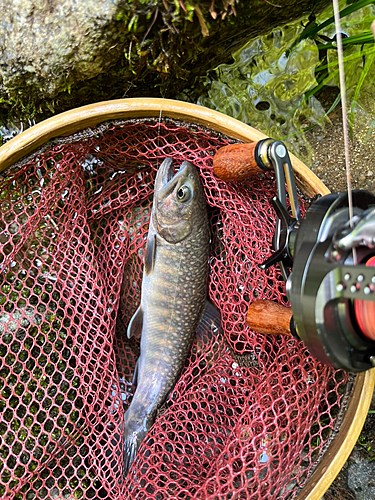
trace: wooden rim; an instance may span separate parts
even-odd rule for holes
[[[263,133],[237,120],[216,111],[197,105],[175,100],[144,98],[136,98],[132,99],[122,99],[102,102],[80,107],[52,117],[28,129],[0,147],[0,172],[35,150],[49,140],[56,137],[68,135],[88,127],[94,127],[101,122],[115,119],[153,117],[166,116],[171,118],[193,122],[213,129],[236,139],[246,142],[258,141],[267,137]],[[299,160],[295,156],[291,155],[292,162],[298,185],[306,195],[325,194],[329,192],[322,182]]]
[[[355,379],[350,400],[349,399],[348,408],[344,415],[342,423],[338,432],[313,474],[306,483],[296,498],[296,500],[320,500],[340,471],[350,454],[358,438],[364,424],[370,406],[374,388],[375,380],[375,368],[368,371],[358,374]]]
[[[166,117],[202,125],[244,142],[258,141],[267,137],[262,132],[239,121],[216,111],[197,105],[175,100],[144,98],[135,98],[101,102],[77,108],[55,116],[28,129],[0,147],[0,172],[31,153],[51,139],[60,136],[65,136],[89,127],[94,127],[105,120],[152,117]],[[375,369],[356,376],[352,394],[340,430],[311,477],[298,495],[297,500],[319,500],[328,488],[346,461],[362,429],[370,403],[375,383]],[[329,190],[304,164],[293,155],[290,155],[297,182],[302,191],[308,196],[329,194]]]

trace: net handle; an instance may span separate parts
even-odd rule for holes
[[[31,127],[0,147],[0,172],[27,156],[51,139],[61,136],[66,136],[89,127],[95,127],[100,123],[108,120],[138,118],[156,117],[160,116],[194,123],[214,130],[244,142],[257,142],[267,137],[266,135],[252,127],[219,112],[198,105],[176,100],[157,98],[130,98],[99,102],[70,110],[52,117]],[[317,194],[328,194],[329,190],[303,163],[294,156],[290,155],[298,186],[306,195],[311,197]]]

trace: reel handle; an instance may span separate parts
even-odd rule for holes
[[[216,176],[226,182],[239,182],[257,173],[266,171],[273,170],[272,165],[268,162],[269,167],[263,160],[260,164],[259,161],[259,142],[251,142],[253,143],[236,144],[228,145],[221,148],[217,151],[213,159],[213,168]],[[265,141],[259,141],[262,143]]]
[[[256,173],[274,171],[276,180],[277,196],[273,198],[273,205],[276,212],[275,231],[272,244],[274,252],[261,266],[263,270],[278,262],[283,276],[286,282],[290,272],[293,262],[291,251],[293,244],[293,236],[297,222],[301,219],[301,215],[292,165],[286,146],[280,141],[266,138],[258,142],[228,145],[221,148],[217,151],[213,159],[213,166],[216,176],[227,182],[240,181]],[[292,216],[290,216],[287,200],[287,192]]]
[[[292,310],[289,308],[278,303],[268,300],[256,300],[250,304],[247,314],[247,322],[249,327],[258,333],[268,335],[277,335],[292,336],[290,325],[292,317]]]
[[[228,182],[240,181],[256,173],[273,171],[276,181],[277,195],[271,200],[276,213],[275,230],[272,245],[274,251],[268,259],[259,266],[263,270],[278,263],[286,285],[286,292],[294,312],[282,305],[266,300],[253,302],[248,308],[247,323],[254,331],[268,335],[282,334],[302,340],[313,356],[325,364],[351,372],[365,371],[375,366],[375,331],[374,327],[375,305],[375,196],[365,191],[353,191],[353,200],[355,211],[355,228],[349,228],[348,194],[344,193],[330,194],[317,199],[311,204],[302,220],[291,161],[286,146],[279,140],[265,139],[256,143],[231,145],[218,150],[213,160],[215,175]],[[351,249],[357,247],[358,263],[353,258]]]

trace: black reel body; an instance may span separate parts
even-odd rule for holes
[[[293,314],[291,325],[291,333],[301,339],[314,357],[326,364],[352,372],[364,371],[375,366],[375,196],[368,192],[360,190],[352,192],[353,217],[350,221],[348,193],[329,194],[312,202],[303,219],[301,218],[291,162],[285,144],[267,139],[258,143],[253,156],[263,170],[265,165],[275,170],[278,195],[272,200],[277,216],[273,246],[274,253],[260,266],[264,269],[278,263],[286,283],[286,290]],[[286,202],[286,184],[288,189],[289,209]]]
[[[348,202],[348,193],[326,195],[312,203],[298,229],[294,245],[294,259],[292,271],[287,280],[287,294],[291,304],[296,332],[312,354],[323,363],[352,372],[363,371],[373,367],[372,361],[375,356],[375,343],[362,332],[357,320],[354,307],[354,300],[375,300],[373,290],[375,278],[375,268],[366,266],[367,260],[375,254],[374,249],[359,245],[356,250],[358,264],[354,266],[352,249],[339,250],[334,243],[334,236],[342,231],[349,219]],[[375,204],[375,196],[365,191],[353,191],[354,214],[359,218],[368,207]]]

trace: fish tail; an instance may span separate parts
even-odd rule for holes
[[[139,445],[136,440],[130,439],[125,439],[124,444],[124,457],[123,474],[125,478],[132,464],[135,459]]]

